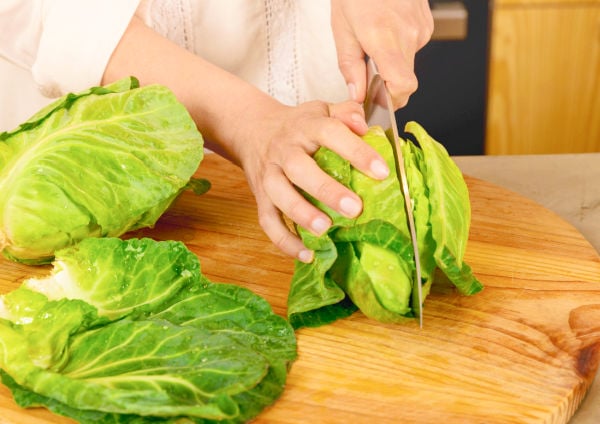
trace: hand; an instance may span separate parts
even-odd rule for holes
[[[284,252],[304,262],[311,262],[314,253],[305,247],[300,239],[290,231],[282,218],[282,214],[317,235],[325,233],[332,223],[329,217],[309,202],[296,189],[302,189],[346,217],[355,218],[362,210],[362,200],[353,192],[339,183],[319,168],[312,156],[321,145],[329,148],[348,160],[358,169],[371,177],[382,179],[390,173],[383,159],[359,137],[368,130],[362,109],[358,103],[348,102],[332,105],[316,101],[305,103],[296,107],[280,106],[276,112],[270,114],[253,130],[244,129],[248,142],[238,156],[257,202],[260,225],[271,240]]]
[[[433,31],[433,19],[427,0],[332,0],[332,27],[337,50],[339,67],[348,85],[350,98],[358,102],[364,101],[366,93],[366,73],[365,54],[374,60],[384,81],[390,91],[395,108],[405,107],[411,94],[416,91],[418,84],[414,71],[414,59],[416,52],[428,42]]]
[[[110,59],[103,77],[104,84],[129,75],[136,75],[142,84],[160,83],[170,87],[190,113],[204,137],[208,147],[242,167],[256,199],[260,224],[267,235],[282,251],[305,262],[311,262],[313,254],[286,225],[283,215],[316,234],[323,234],[331,224],[329,217],[305,199],[296,189],[303,190],[345,216],[354,217],[362,211],[362,201],[357,195],[336,181],[319,168],[311,157],[320,146],[328,147],[346,159],[365,174],[378,178],[385,178],[389,172],[386,164],[376,151],[358,137],[368,131],[362,108],[358,103],[351,101],[333,105],[318,101],[306,103],[296,107],[285,106],[254,86],[178,46],[150,29],[139,19],[134,17]]]

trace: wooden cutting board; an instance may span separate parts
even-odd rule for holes
[[[600,256],[577,230],[540,205],[489,183],[467,177],[472,203],[472,226],[466,259],[486,288],[474,297],[462,297],[444,282],[435,285],[425,304],[423,330],[417,324],[387,325],[365,318],[361,313],[327,326],[298,331],[299,359],[293,364],[285,392],[275,405],[263,412],[255,423],[401,423],[565,423],[572,416],[590,385],[597,369],[600,350]],[[266,298],[277,313],[285,316],[286,300],[294,263],[273,246],[258,226],[254,201],[241,171],[216,155],[208,155],[197,174],[211,180],[214,186],[205,196],[184,193],[153,229],[136,232],[133,236],[181,240],[199,256],[204,273],[214,282],[230,282],[245,286]],[[43,409],[21,410],[13,401],[7,388],[0,385],[0,424],[73,423]],[[0,259],[0,292],[12,291],[26,277],[48,273],[48,267],[29,267]]]

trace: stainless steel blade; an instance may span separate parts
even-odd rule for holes
[[[367,62],[367,75],[368,79],[367,94],[364,104],[365,117],[368,125],[373,126],[377,125],[382,127],[391,143],[394,152],[397,171],[404,200],[411,240],[413,248],[416,271],[413,282],[413,290],[417,289],[419,324],[422,329],[423,323],[423,296],[421,280],[421,272],[420,259],[413,211],[414,205],[411,196],[403,157],[400,142],[391,96],[373,60],[369,58]]]

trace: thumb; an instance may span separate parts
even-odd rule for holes
[[[359,103],[364,101],[366,94],[366,83],[367,73],[365,57],[365,53],[358,41],[349,28],[344,25],[333,25],[333,31],[337,54],[338,66],[346,82],[348,89],[349,99]]]
[[[338,66],[347,84],[349,99],[359,103],[363,102],[366,96],[366,85],[367,73],[364,53],[360,47],[359,48],[351,52],[347,50],[343,51],[338,51]]]

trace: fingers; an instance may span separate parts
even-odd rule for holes
[[[343,193],[341,201],[328,200],[327,204],[334,209],[342,209],[347,216],[353,217],[359,214],[362,208],[360,198],[323,172],[309,156],[298,152],[290,161],[290,165],[284,165],[286,172],[293,175],[292,177],[284,173],[283,168],[272,164],[265,170],[263,192],[256,196],[259,214],[259,222],[264,231],[276,246],[285,253],[303,262],[308,262],[312,261],[314,253],[305,247],[301,240],[289,229],[282,218],[282,214],[317,236],[326,233],[333,223],[329,216],[306,200],[290,182],[301,178],[310,182],[305,185],[311,192],[317,193],[315,198],[332,197],[339,197],[339,192]],[[314,177],[306,180],[306,175],[311,175]],[[315,178],[313,172],[320,174]]]
[[[414,53],[406,53],[402,52],[392,55],[387,52],[374,52],[373,59],[377,65],[381,75],[391,96],[394,109],[402,108],[408,103],[410,96],[418,89],[418,80],[414,71]]]
[[[340,214],[348,218],[356,218],[362,210],[362,202],[359,196],[338,182],[322,170],[310,156],[300,154],[290,158],[284,165],[285,177],[295,185]],[[279,208],[283,212],[293,220],[316,235],[320,235],[326,231],[332,223],[329,217],[304,199],[297,191],[292,189],[288,192],[270,187],[271,199]],[[270,181],[275,182],[274,178]]]
[[[288,227],[281,216],[286,216],[300,226],[318,236],[324,234],[332,224],[331,217],[307,200],[301,192],[305,192],[339,214],[348,218],[354,218],[362,212],[362,202],[359,196],[322,170],[313,159],[313,154],[322,146],[329,148],[350,162],[356,169],[376,179],[383,179],[390,174],[385,160],[371,147],[359,137],[368,130],[361,106],[354,101],[331,105],[320,102],[308,102],[294,108],[284,107],[278,116],[261,122],[261,136],[250,141],[252,148],[248,148],[243,159],[243,166],[257,201],[260,225],[272,242],[284,252],[304,262],[312,261],[313,253],[305,247],[302,242]]]
[[[257,201],[259,224],[265,233],[273,243],[277,247],[284,253],[301,261],[309,264],[314,259],[314,252],[304,246],[300,238],[291,231],[285,223],[279,210],[268,198],[265,192],[255,195]]]
[[[332,224],[332,220],[328,215],[308,201],[299,191],[296,187],[300,188],[307,193],[341,215],[351,219],[357,217],[362,212],[362,202],[359,196],[338,182],[322,170],[311,157],[305,154],[302,150],[298,149],[294,154],[290,154],[287,160],[281,166],[271,165],[265,170],[263,189],[268,195],[268,200],[258,201],[259,206],[259,223],[269,238],[284,252],[302,261],[312,260],[312,253],[306,249],[298,237],[294,235],[284,223],[281,214],[286,216],[299,225],[318,236],[327,232]]]
[[[361,128],[368,129],[366,122],[364,122],[364,113],[361,108],[356,109],[351,102],[347,102],[328,106],[330,116],[338,118],[330,121],[328,125],[321,126],[315,137],[321,141],[322,145],[334,151],[347,160],[356,168],[365,174],[376,179],[385,179],[389,174],[389,169],[384,159],[370,146],[359,137],[347,129],[353,126],[347,122],[349,121]],[[359,119],[359,115],[362,121],[360,124],[355,121]]]
[[[343,11],[339,10],[338,11],[332,10],[332,26],[335,43],[337,47],[337,56],[339,68],[347,84],[349,99],[356,102],[361,103],[365,100],[367,83],[366,78],[366,70],[365,53],[355,34],[343,15]],[[332,8],[335,9],[337,2],[332,2]]]
[[[370,56],[375,62],[391,94],[395,109],[405,106],[411,94],[415,92],[418,86],[414,68],[414,56],[429,40],[433,31],[433,20],[427,0],[381,0],[376,4],[371,0],[361,0],[351,1],[338,0],[332,2],[332,27],[338,55],[339,67],[349,87],[355,87],[357,91],[355,98],[359,101],[363,101],[366,93],[366,68],[364,64],[365,55]],[[359,58],[363,63],[359,64]]]
[[[304,228],[309,230],[315,235],[319,236],[323,234],[328,230],[332,223],[329,216],[314,206],[303,197],[294,187],[290,182],[292,180],[287,173],[296,174],[296,171],[285,169],[285,174],[282,168],[273,166],[265,175],[265,182],[264,189],[269,195],[270,201],[285,215]],[[295,162],[308,162],[305,155],[299,155]],[[314,171],[314,168],[304,172],[304,178],[310,171]],[[295,167],[300,170],[302,165],[294,163]],[[337,205],[330,201],[329,203],[335,209]],[[330,176],[325,184],[330,183]],[[336,191],[329,187],[330,192]],[[316,166],[313,160],[312,165]],[[294,175],[294,179],[298,176],[299,175]],[[307,186],[313,186],[312,183]]]

